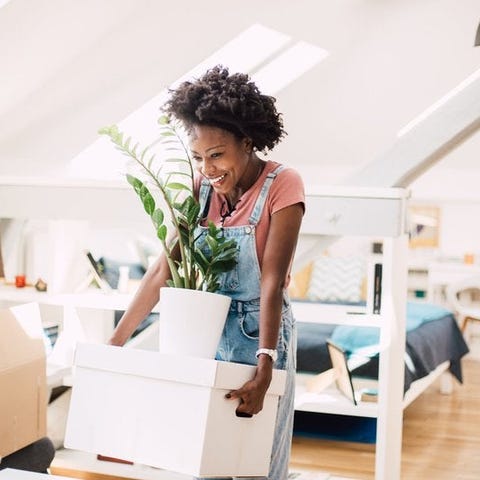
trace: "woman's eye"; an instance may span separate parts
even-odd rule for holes
[[[222,152],[216,152],[211,154],[211,158],[219,158],[222,154]]]

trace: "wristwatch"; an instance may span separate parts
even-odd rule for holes
[[[268,355],[271,359],[273,363],[277,360],[278,356],[277,350],[276,349],[260,348],[256,351],[256,354],[255,354],[258,359],[259,355],[264,354]]]

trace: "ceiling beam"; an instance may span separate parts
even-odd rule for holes
[[[407,187],[421,175],[476,132],[480,127],[480,70],[478,70],[433,106],[417,118],[411,129],[405,129],[396,142],[386,151],[361,170],[354,173],[344,183],[348,185],[386,187]]]

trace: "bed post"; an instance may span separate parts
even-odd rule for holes
[[[398,237],[384,238],[382,285],[382,319],[384,323],[380,331],[380,344],[378,408],[375,476],[375,480],[400,480],[401,476],[402,431],[403,423],[404,369],[404,358],[406,335],[406,318],[407,236],[404,234]]]

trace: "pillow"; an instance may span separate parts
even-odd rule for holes
[[[317,258],[313,265],[310,282],[306,296],[309,300],[325,302],[346,303],[358,303],[364,300],[364,279],[366,275],[366,261],[364,257],[351,255],[343,257],[331,257],[325,256]]]
[[[291,276],[290,284],[288,289],[290,297],[296,299],[305,299],[307,294],[308,288],[310,283],[311,275],[313,267],[313,263],[311,262],[304,267],[300,270]]]

